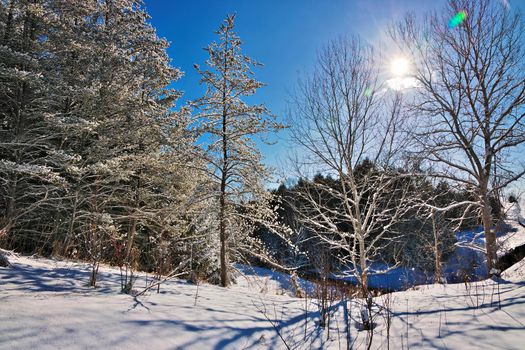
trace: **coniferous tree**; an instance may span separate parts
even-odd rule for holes
[[[105,232],[105,226],[99,224],[101,217],[108,219],[104,222],[113,227],[117,227],[116,234],[105,236],[115,247],[119,265],[124,265],[127,271],[138,266],[145,245],[155,237],[166,236],[177,221],[170,212],[178,209],[177,189],[191,189],[185,181],[186,170],[181,168],[180,163],[170,162],[163,149],[171,146],[181,150],[180,145],[187,147],[191,140],[183,137],[174,137],[173,129],[186,127],[185,114],[170,111],[179,95],[178,91],[167,90],[166,86],[181,76],[180,71],[171,67],[166,52],[167,42],[159,38],[152,27],[147,22],[148,17],[138,1],[124,0],[99,2],[94,14],[86,23],[89,27],[87,40],[92,39],[92,56],[88,63],[93,71],[91,85],[96,87],[97,93],[91,109],[91,120],[95,125],[89,137],[87,146],[83,146],[84,159],[82,170],[88,177],[87,191],[83,191],[86,205],[86,218],[94,230]],[[130,290],[133,278],[126,273],[123,283],[125,290]],[[166,183],[165,179],[176,181],[178,185]],[[101,235],[91,234],[95,242]]]
[[[0,1],[0,43],[0,179],[0,237],[20,247],[27,247],[36,240],[41,248],[46,246],[47,236],[53,233],[60,218],[60,205],[66,186],[64,174],[71,157],[62,147],[62,130],[60,126],[60,116],[57,112],[55,96],[60,94],[61,83],[57,81],[49,81],[46,72],[49,59],[48,52],[49,44],[45,37],[49,22],[45,3],[40,1],[21,1],[13,0],[8,2]]]
[[[1,88],[0,117],[2,125],[0,143],[1,165],[1,231],[11,247],[28,251],[72,255],[93,261],[93,284],[100,259],[112,260],[130,266],[141,261],[140,253],[157,241],[154,237],[174,237],[186,230],[190,219],[183,219],[194,181],[188,174],[194,161],[188,154],[194,141],[186,131],[189,121],[188,111],[172,112],[173,105],[180,93],[165,88],[182,74],[171,66],[166,51],[168,43],[157,36],[140,1],[124,0],[109,0],[88,2],[77,0],[51,1],[12,0],[0,2],[1,58],[0,70]]]
[[[220,247],[220,280],[222,286],[228,286],[230,282],[228,271],[229,258],[232,254],[246,252],[251,250],[244,244],[249,241],[248,233],[253,230],[254,223],[263,218],[269,218],[272,214],[265,204],[268,195],[263,186],[263,179],[269,174],[261,162],[261,156],[252,137],[277,130],[282,127],[269,112],[265,105],[247,105],[242,98],[254,94],[263,84],[255,79],[252,69],[260,64],[243,54],[240,40],[234,30],[234,16],[230,15],[221,25],[218,31],[219,41],[213,43],[206,48],[209,58],[206,63],[209,69],[196,68],[201,76],[201,83],[206,86],[205,96],[193,102],[199,111],[199,128],[203,135],[207,160],[209,162],[208,173],[214,184],[213,192],[218,204],[217,216]]]

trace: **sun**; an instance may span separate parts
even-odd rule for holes
[[[397,57],[391,62],[390,69],[392,74],[397,77],[401,77],[406,76],[410,69],[410,64],[408,60],[406,58],[402,57]]]

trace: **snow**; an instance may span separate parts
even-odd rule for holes
[[[404,266],[393,266],[383,263],[374,262],[369,264],[368,269],[368,285],[373,288],[391,291],[397,291],[406,289],[416,285],[423,284],[432,279],[432,276],[427,276],[422,270]],[[337,276],[334,278],[357,284],[357,279],[353,273],[348,273],[345,277]]]
[[[506,234],[502,236],[498,237],[498,242],[499,248],[498,255],[502,255],[507,253],[517,247],[525,244],[525,221],[524,217],[525,213],[523,208],[517,203],[508,204],[506,210],[508,220],[506,221],[510,228]]]
[[[235,267],[238,272],[236,280],[236,286],[242,288],[254,291],[258,291],[263,294],[277,294],[282,295],[295,296],[295,288],[292,283],[291,276],[287,274],[270,270],[266,268],[252,266],[241,264],[236,264]],[[296,277],[297,283],[301,290],[311,294],[314,290],[314,284],[306,280]]]
[[[477,281],[485,279],[487,275],[484,231],[481,227],[456,232],[456,247],[454,252],[443,265],[443,274],[447,283],[460,283],[466,280]],[[369,287],[393,291],[400,291],[414,286],[433,283],[434,279],[433,273],[424,271],[420,269],[407,266],[393,266],[383,263],[374,262],[369,264],[368,270],[369,274]],[[500,257],[525,244],[525,212],[518,203],[505,203],[505,210],[507,217],[503,231],[497,233],[498,255]],[[335,275],[336,279],[357,283],[357,278],[351,273]]]
[[[286,286],[286,275],[255,268],[244,283],[238,276],[239,285],[225,288],[204,284],[197,286],[182,280],[172,280],[161,286],[161,294],[152,292],[138,298],[118,293],[119,279],[118,270],[107,266],[101,266],[100,287],[96,289],[86,287],[90,268],[87,264],[10,255],[11,268],[0,268],[0,349],[255,349],[284,349],[284,344],[277,334],[276,327],[291,347],[297,349],[337,349],[346,347],[345,317],[350,318],[350,339],[356,349],[365,347],[366,331],[359,331],[361,300],[355,299],[350,303],[335,301],[330,309],[334,315],[330,327],[330,339],[327,331],[318,327],[319,314],[316,300],[308,299],[309,311],[305,341],[305,301],[285,295],[274,295],[271,288],[263,293],[252,284],[265,282],[281,287]],[[439,285],[426,285],[407,291],[388,294],[393,315],[389,342],[392,349],[407,347],[414,349],[444,348],[455,349],[520,349],[525,335],[525,259],[504,272],[499,284],[489,280],[469,284]],[[376,306],[373,321],[376,325],[372,349],[386,348],[386,313],[382,307],[388,307],[387,295],[375,298]],[[135,287],[139,289],[146,284],[146,275],[141,274]],[[237,266],[241,270],[251,270],[246,266]],[[501,311],[497,308],[500,295]]]
[[[501,310],[498,310],[498,285],[491,280],[467,284],[458,284],[441,286],[433,285],[420,287],[416,290],[397,293],[393,293],[394,305],[396,312],[391,332],[397,335],[396,340],[398,345],[407,340],[410,348],[490,349],[519,349],[522,345],[522,340],[525,333],[525,313],[523,289],[523,278],[515,283],[503,280],[499,287],[499,291],[501,298]]]
[[[456,233],[456,250],[452,257],[445,264],[444,272],[449,282],[458,282],[462,281],[461,273],[466,272],[472,277],[478,280],[487,277],[485,249],[485,236],[482,228],[473,228],[475,229],[461,231]],[[520,224],[522,217],[522,210],[518,204],[506,204],[507,219],[505,223],[506,226],[503,231],[497,233],[498,255],[500,257],[510,252],[517,247],[525,244],[525,227]]]
[[[333,316],[330,334],[318,326],[320,314],[317,300],[295,298],[295,288],[289,275],[263,268],[236,264],[236,285],[226,288],[204,284],[198,286],[182,280],[171,280],[162,285],[159,293],[149,292],[139,298],[119,293],[119,270],[106,266],[100,267],[99,288],[93,289],[86,285],[91,267],[85,263],[25,257],[3,251],[13,267],[0,269],[0,349],[82,349],[86,348],[159,349],[276,349],[286,348],[277,331],[293,349],[317,348],[336,349],[346,346],[345,320],[351,319],[350,340],[355,348],[365,347],[366,331],[360,331],[363,300],[355,299],[350,302],[333,301],[330,309]],[[419,285],[430,282],[430,277],[418,270],[400,266],[381,274],[391,266],[376,263],[371,265],[369,282],[372,287],[399,290],[418,285],[410,290],[388,294],[375,298],[373,322],[377,325],[372,348],[384,348],[389,341],[392,349],[408,347],[415,349],[441,348],[482,349],[502,348],[520,349],[525,332],[525,259],[503,272],[499,284],[491,280],[445,285]],[[449,282],[463,281],[457,272],[473,266],[477,276],[485,275],[484,238],[481,228],[458,232],[456,253],[445,264],[444,273]],[[498,235],[499,256],[525,243],[525,229],[519,222],[523,215],[519,206],[510,206],[508,212],[508,230]],[[296,277],[300,289],[312,295],[315,285],[311,282]],[[135,286],[138,291],[144,288],[151,276],[140,274]],[[386,335],[386,308],[393,313],[389,340]],[[308,305],[308,318],[304,317]]]
[[[525,279],[525,259],[522,259],[521,261],[515,264],[506,270],[502,272],[502,279],[506,280],[520,284],[522,284]]]
[[[151,293],[139,299],[118,293],[119,287],[118,271],[105,266],[101,267],[100,287],[94,290],[84,286],[88,279],[89,266],[85,264],[64,262],[44,259],[12,258],[13,269],[0,269],[0,279],[2,286],[0,293],[0,349],[79,349],[83,348],[162,349],[239,349],[261,343],[261,336],[266,335],[270,347],[275,341],[273,328],[256,309],[253,303],[258,302],[257,296],[246,290],[225,289],[209,285],[196,286],[181,280],[171,281],[161,287],[161,294]],[[287,306],[289,299],[273,295],[267,302],[275,301],[286,310],[290,307],[289,317],[299,316],[299,307]],[[146,284],[144,274],[137,281],[136,289]]]

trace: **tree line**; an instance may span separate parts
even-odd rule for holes
[[[165,274],[175,269],[201,271],[203,278],[214,278],[228,286],[229,255],[238,260],[258,243],[248,235],[255,222],[272,220],[272,213],[265,210],[264,169],[251,137],[282,127],[264,106],[245,104],[241,97],[253,94],[262,84],[255,79],[252,70],[258,64],[242,53],[239,39],[234,31],[234,17],[230,15],[218,29],[218,40],[207,48],[209,58],[205,68],[196,67],[207,90],[203,97],[176,109],[181,93],[169,87],[183,75],[180,70],[171,66],[166,50],[169,43],[157,36],[141,1],[125,0],[84,1],[12,0],[0,2],[1,60],[0,114],[1,244],[19,251],[84,259],[93,263],[91,285],[95,285],[99,262],[108,261],[124,269],[123,289],[131,289],[134,270],[139,268]]]

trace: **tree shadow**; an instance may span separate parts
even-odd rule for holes
[[[93,292],[102,293],[114,293],[113,287],[117,284],[111,283],[105,283],[105,281],[111,281],[115,277],[110,273],[99,272],[99,283],[97,288],[87,287],[91,271],[88,264],[75,264],[70,267],[38,267],[18,262],[13,262],[11,269],[0,269],[0,280],[4,284],[10,284],[9,289],[13,290],[38,292],[85,293]]]

